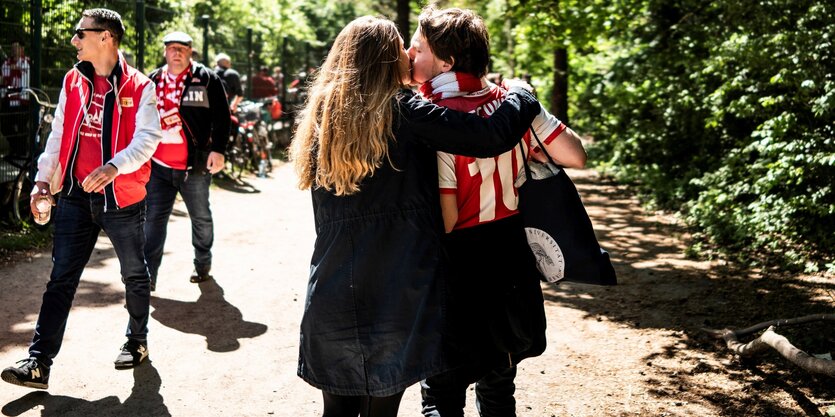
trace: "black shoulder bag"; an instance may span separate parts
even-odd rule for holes
[[[590,220],[574,184],[561,167],[555,163],[532,128],[531,132],[542,150],[548,158],[549,163],[528,162],[523,143],[520,143],[526,178],[523,184],[518,187],[519,204],[518,209],[521,215],[529,244],[537,260],[537,268],[540,272],[543,280],[552,283],[561,281],[601,285],[617,285],[617,277],[607,252],[599,246]]]

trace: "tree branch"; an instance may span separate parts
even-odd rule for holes
[[[773,330],[773,326],[767,329],[760,337],[746,344],[737,341],[736,335],[732,331],[728,331],[723,334],[723,338],[730,349],[741,356],[752,356],[765,350],[769,347],[773,348],[782,356],[796,365],[810,372],[822,374],[835,378],[835,361],[817,358],[810,355],[797,348],[783,336],[778,334]]]
[[[835,321],[835,314],[815,314],[789,319],[779,319],[761,323],[747,328],[735,331],[736,336],[741,336],[753,333],[766,328],[800,324],[816,321]]]
[[[778,326],[794,325],[816,321],[835,321],[835,314],[816,314],[790,319],[781,319],[764,322],[741,330],[721,329],[723,330],[703,329],[713,337],[723,339],[730,350],[739,355],[749,357],[764,351],[770,347],[774,349],[782,356],[796,365],[810,372],[823,374],[835,378],[835,361],[816,358],[795,347],[783,336],[773,330]],[[750,342],[744,343],[738,341],[739,336],[750,334],[767,327],[767,329],[762,335]]]
[[[753,333],[770,327],[776,327],[794,325],[817,321],[835,321],[835,314],[815,314],[789,319],[778,319],[760,323],[740,330],[722,329],[723,330],[703,329],[713,336],[718,338],[722,338],[725,332],[733,332],[736,337],[738,337]]]

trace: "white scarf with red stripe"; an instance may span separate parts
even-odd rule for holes
[[[175,144],[184,143],[185,137],[182,128],[182,121],[179,113],[180,99],[185,87],[184,82],[186,77],[190,76],[191,71],[190,67],[176,75],[170,73],[166,64],[162,69],[157,88],[157,96],[158,94],[157,106],[161,120],[161,125],[163,132],[163,144]]]
[[[436,102],[444,99],[463,96],[474,93],[477,95],[487,91],[489,87],[485,78],[478,78],[471,74],[451,71],[439,74],[431,80],[421,85],[419,89],[424,98],[432,102]]]

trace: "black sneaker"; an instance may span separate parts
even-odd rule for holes
[[[190,278],[190,283],[199,283],[204,282],[213,278],[209,273],[209,269],[196,269]]]
[[[116,369],[128,369],[137,366],[148,357],[148,352],[147,343],[138,341],[130,338],[121,348],[121,351],[114,363]]]
[[[49,367],[43,364],[34,357],[16,362],[20,367],[9,367],[2,371],[0,377],[4,381],[13,384],[32,388],[43,389],[48,389]]]

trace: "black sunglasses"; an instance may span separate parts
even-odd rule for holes
[[[74,31],[75,35],[80,39],[84,39],[85,33],[83,32],[102,32],[107,31],[107,29],[99,28],[76,28]]]

